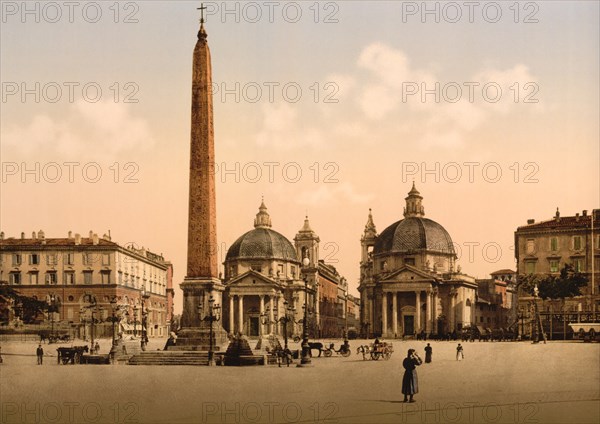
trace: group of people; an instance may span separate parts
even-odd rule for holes
[[[409,349],[407,356],[403,361],[403,367],[405,370],[402,381],[402,393],[404,396],[403,402],[415,402],[414,395],[418,393],[418,378],[416,370],[416,367],[423,363],[422,359],[416,353],[415,349]],[[424,349],[425,353],[425,363],[432,363],[432,357],[433,349],[428,342]],[[458,361],[464,359],[464,351],[462,346],[459,342],[456,349],[456,360]]]

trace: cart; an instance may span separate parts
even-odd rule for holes
[[[374,343],[370,345],[370,355],[372,360],[379,360],[381,357],[385,360],[389,360],[393,352],[393,347],[392,343],[388,342],[382,342],[376,345]]]
[[[57,348],[58,353],[57,358],[58,364],[64,364],[62,365],[71,364],[81,364],[81,358],[84,352],[88,352],[89,349],[87,345],[83,346],[63,347]]]

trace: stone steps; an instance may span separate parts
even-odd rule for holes
[[[146,351],[132,357],[129,361],[129,365],[201,365],[205,366],[208,365],[208,352],[204,351]]]

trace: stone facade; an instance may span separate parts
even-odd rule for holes
[[[91,231],[88,238],[70,232],[67,238],[46,238],[42,230],[28,238],[22,233],[20,238],[4,238],[3,232],[0,237],[0,282],[11,285],[23,295],[50,302],[53,298],[57,310],[48,317],[39,317],[40,320],[53,321],[59,326],[67,326],[80,335],[89,334],[91,316],[88,308],[90,299],[95,299],[98,309],[95,319],[100,321],[97,330],[99,336],[111,336],[113,325],[107,321],[112,315],[111,301],[115,297],[122,313],[127,312],[120,324],[118,331],[130,332],[134,325],[141,331],[142,315],[142,302],[147,316],[147,337],[162,337],[168,334],[169,323],[167,289],[172,283],[171,265],[162,256],[146,250],[120,246],[107,235],[100,237]],[[145,303],[142,295],[142,289],[146,294]]]
[[[561,217],[557,208],[554,218],[536,223],[533,219],[527,220],[527,225],[518,227],[515,233],[515,257],[517,261],[517,275],[536,274],[545,275],[558,274],[565,264],[572,264],[576,270],[586,275],[589,281],[587,287],[583,288],[582,295],[571,299],[567,299],[564,305],[560,305],[560,301],[553,302],[545,301],[543,307],[545,311],[561,311],[564,306],[565,311],[582,312],[591,312],[600,311],[600,232],[598,228],[600,220],[600,210],[596,209],[589,215],[587,210],[572,216]],[[533,297],[519,292],[519,309],[526,312]]]
[[[421,332],[436,334],[457,331],[473,323],[474,305],[477,286],[474,278],[462,273],[456,262],[456,256],[450,236],[441,225],[424,217],[423,198],[414,185],[405,200],[404,219],[391,225],[378,236],[371,211],[361,240],[362,253],[360,266],[361,270],[359,290],[361,297],[361,332],[364,336],[409,337]]]

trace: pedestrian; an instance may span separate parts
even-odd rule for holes
[[[43,358],[44,352],[41,344],[39,344],[37,349],[36,351],[37,361],[37,365],[42,365],[43,363]]]
[[[418,393],[418,379],[416,370],[416,366],[422,365],[422,361],[414,349],[409,349],[407,356],[403,361],[403,366],[405,370],[402,381],[402,392],[404,396],[404,402],[416,402],[413,398],[414,394]]]
[[[462,345],[459,343],[456,349],[456,361],[464,359],[464,354]]]
[[[2,364],[3,360],[1,354],[1,345],[0,347],[0,364]]]
[[[100,347],[98,341],[96,341],[94,347],[94,353],[97,354],[99,353]]]
[[[431,363],[432,361],[432,348],[430,345],[430,343],[427,343],[427,345],[424,350],[425,350],[425,363]]]

